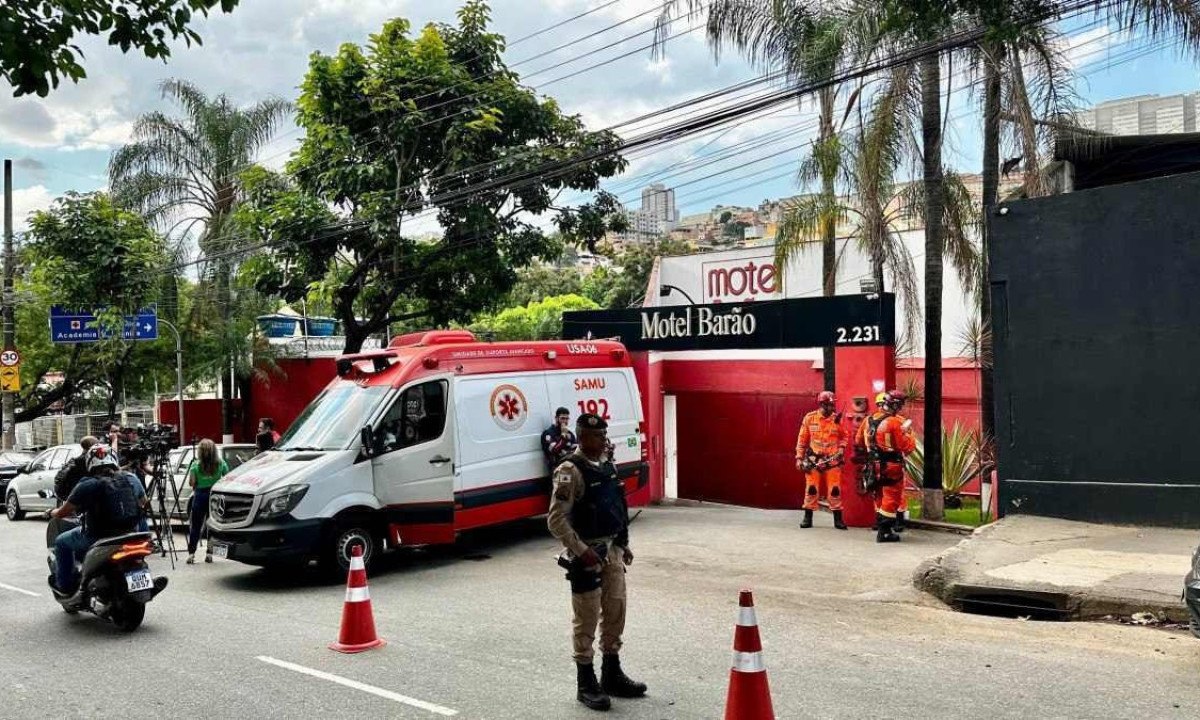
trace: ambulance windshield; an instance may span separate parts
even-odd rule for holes
[[[290,427],[275,449],[283,451],[296,450],[338,450],[347,448],[359,434],[362,428],[389,390],[386,386],[362,387],[352,383],[345,383],[329,388],[317,397],[301,414]]]

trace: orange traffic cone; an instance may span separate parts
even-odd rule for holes
[[[356,653],[382,646],[386,643],[376,635],[365,566],[360,545],[352,548],[352,555],[348,577],[345,600],[338,642],[328,646],[333,650],[344,653]]]
[[[735,631],[733,659],[726,704],[724,720],[775,720],[767,677],[762,657],[762,649],[751,590],[742,590],[740,594],[738,623]]]

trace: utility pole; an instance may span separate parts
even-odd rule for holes
[[[4,159],[4,235],[3,258],[3,346],[5,350],[15,350],[15,336],[13,298],[13,291],[15,271],[14,266],[12,160]],[[7,450],[15,447],[15,399],[13,393],[3,392],[2,397],[3,431],[3,449]]]

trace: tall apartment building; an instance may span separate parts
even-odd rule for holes
[[[628,244],[645,242],[667,235],[678,226],[680,216],[676,206],[674,190],[657,183],[644,188],[641,194],[641,207],[636,210],[626,209],[624,212],[629,226],[624,233],[610,233],[606,239],[619,251]]]
[[[1197,102],[1200,92],[1167,96],[1145,95],[1119,99],[1101,103],[1090,109],[1079,113],[1078,120],[1083,127],[1101,132],[1116,135],[1167,134],[1197,132]]]
[[[670,225],[672,229],[679,221],[679,213],[676,207],[674,190],[667,188],[661,183],[657,183],[644,188],[641,194],[641,207],[640,212],[652,219]]]

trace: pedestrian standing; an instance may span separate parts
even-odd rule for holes
[[[836,400],[833,392],[825,391],[818,395],[819,409],[806,414],[802,421],[796,448],[796,467],[805,473],[805,492],[803,504],[804,515],[800,528],[812,528],[813,514],[818,508],[823,486],[833,516],[835,528],[845,530],[842,514],[841,468],[847,443],[847,435],[836,412]]]
[[[907,398],[903,393],[893,390],[881,396],[883,411],[874,415],[863,423],[856,444],[860,445],[868,462],[872,464],[871,471],[874,482],[872,489],[875,495],[877,530],[877,543],[900,542],[900,536],[894,532],[897,514],[903,497],[905,472],[905,456],[917,449],[911,421],[899,414]]]
[[[635,558],[629,547],[628,510],[624,489],[614,465],[606,455],[607,422],[595,414],[583,414],[577,419],[576,430],[579,448],[555,469],[548,521],[549,530],[567,548],[559,563],[566,568],[572,594],[574,659],[577,666],[577,700],[592,710],[608,710],[611,705],[610,697],[633,698],[644,696],[647,689],[645,684],[631,680],[622,671],[619,655],[626,618],[626,568]],[[600,631],[600,648],[603,654],[602,677],[598,684],[594,668],[594,643],[597,625]]]
[[[279,441],[281,436],[275,429],[275,425],[273,419],[268,417],[260,418],[256,438],[256,445],[259,452],[265,452],[274,448]]]
[[[555,411],[555,423],[543,431],[541,440],[543,452],[551,473],[571,455],[575,452],[578,446],[576,436],[570,429],[570,411],[565,407],[560,407]]]
[[[194,564],[196,550],[209,513],[209,504],[211,489],[229,470],[224,460],[219,458],[216,445],[211,439],[202,439],[198,445],[196,459],[192,461],[188,471],[188,483],[193,488],[188,544],[188,553],[187,564]],[[205,563],[212,563],[212,546],[209,542],[206,547]]]

